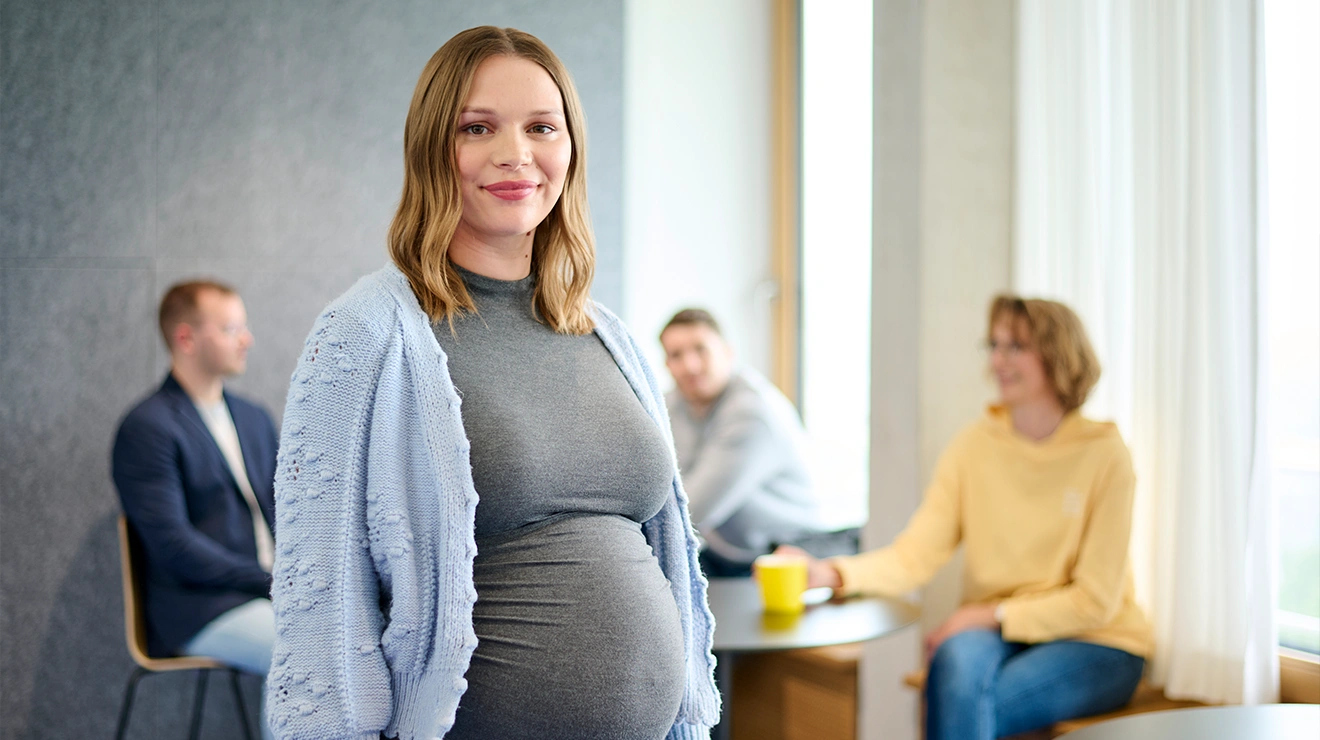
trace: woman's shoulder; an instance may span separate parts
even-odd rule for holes
[[[622,333],[630,336],[630,333],[621,319],[602,303],[593,299],[589,303],[589,313],[596,324],[598,330],[602,329],[614,334]]]
[[[606,345],[612,352],[621,351],[628,353],[630,359],[637,359],[633,356],[640,356],[641,351],[632,333],[625,323],[620,318],[604,305],[592,299],[589,304],[589,312],[595,324],[594,332],[604,340]]]
[[[956,433],[949,443],[946,449],[951,450],[960,450],[981,445],[987,440],[1006,437],[1009,433],[1004,419],[1002,407],[991,405],[980,416],[966,424]]]
[[[328,304],[324,313],[334,313],[338,316],[360,320],[391,319],[397,314],[397,300],[395,296],[395,277],[403,279],[402,274],[391,264],[387,264],[381,268],[361,277],[351,286]]]
[[[314,331],[324,331],[325,327],[332,326],[343,332],[361,334],[364,338],[383,339],[394,333],[406,319],[412,318],[426,323],[405,276],[390,262],[383,267],[362,277],[325,307],[318,318]]]
[[[592,318],[595,324],[594,333],[603,343],[630,382],[640,382],[643,387],[648,387],[659,407],[659,416],[664,416],[663,397],[653,371],[637,341],[625,323],[605,306],[593,300],[589,305]]]
[[[1093,445],[1097,448],[1108,451],[1110,454],[1128,456],[1128,449],[1118,425],[1114,421],[1092,419],[1078,413],[1073,421],[1071,436],[1086,444]]]
[[[1092,443],[1097,449],[1099,458],[1105,461],[1104,465],[1113,474],[1122,477],[1130,478],[1135,476],[1135,468],[1131,452],[1116,423],[1105,421],[1103,422],[1092,422],[1095,426]]]
[[[1095,471],[1097,475],[1106,475],[1130,478],[1134,475],[1132,456],[1117,424],[1113,421],[1092,419],[1074,410],[1055,436],[1059,437],[1055,447],[1063,452],[1079,449],[1087,462],[1086,467]]]

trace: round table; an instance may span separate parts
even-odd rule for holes
[[[732,669],[735,656],[740,653],[819,647],[867,641],[892,633],[917,621],[921,611],[912,604],[892,599],[868,597],[839,600],[819,600],[829,592],[808,593],[808,605],[801,615],[771,615],[763,612],[758,584],[750,578],[714,578],[709,581],[708,599],[716,624],[712,649],[717,658],[717,678],[724,706],[723,719],[716,729],[714,737],[723,740],[730,737]]]
[[[1229,706],[1179,709],[1139,714],[1105,721],[1064,735],[1068,740],[1314,740],[1320,737],[1320,706],[1300,704],[1272,704],[1249,706]]]

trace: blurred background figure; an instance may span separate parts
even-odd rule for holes
[[[1070,308],[1053,301],[999,295],[990,306],[986,342],[990,369],[999,389],[1000,400],[955,438],[942,456],[920,507],[891,545],[861,555],[811,562],[808,585],[833,587],[837,592],[896,596],[925,585],[961,544],[965,552],[962,607],[925,638],[929,667],[926,686],[926,740],[987,740],[1042,729],[1059,721],[1111,711],[1129,703],[1152,649],[1150,625],[1135,599],[1129,551],[1135,479],[1130,454],[1115,424],[1087,419],[1079,411],[1100,376],[1100,367],[1080,320]]]
[[[748,576],[753,559],[782,543],[794,543],[819,556],[852,553],[857,549],[857,530],[829,532],[814,490],[809,461],[809,444],[800,417],[790,401],[764,377],[748,367],[735,364],[735,355],[710,312],[692,307],[675,313],[659,335],[676,389],[666,396],[682,480],[688,496],[692,519],[705,541],[700,561],[708,577]]]
[[[272,524],[274,517],[273,487],[278,439],[270,416],[260,405],[224,390],[224,380],[243,373],[252,340],[243,301],[231,287],[209,280],[176,284],[165,293],[159,309],[159,326],[171,356],[171,369],[159,388],[124,417],[113,444],[112,473],[126,518],[142,549],[141,580],[149,652],[157,658],[182,654],[214,658],[247,672],[264,676],[269,670],[275,631],[270,592],[274,547]]]

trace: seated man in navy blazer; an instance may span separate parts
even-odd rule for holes
[[[269,596],[274,549],[272,525],[274,518],[273,484],[278,437],[270,416],[260,406],[223,390],[224,378],[242,373],[253,338],[248,329],[243,302],[233,289],[211,281],[176,284],[163,296],[159,312],[160,328],[171,355],[171,369],[160,388],[130,411],[120,425],[113,448],[113,476],[125,514],[140,546],[140,578],[149,649],[153,656],[204,655],[262,676],[268,672],[275,629]]]

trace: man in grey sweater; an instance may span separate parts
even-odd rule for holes
[[[735,366],[733,354],[714,318],[703,309],[685,309],[674,316],[659,335],[676,388],[666,396],[682,481],[688,495],[692,520],[705,542],[701,562],[708,576],[732,576],[749,574],[752,560],[781,543],[803,544],[824,534],[824,517],[814,492],[808,461],[808,441],[798,413],[789,400],[765,378],[749,368]],[[825,538],[831,555],[855,550],[855,532]]]

